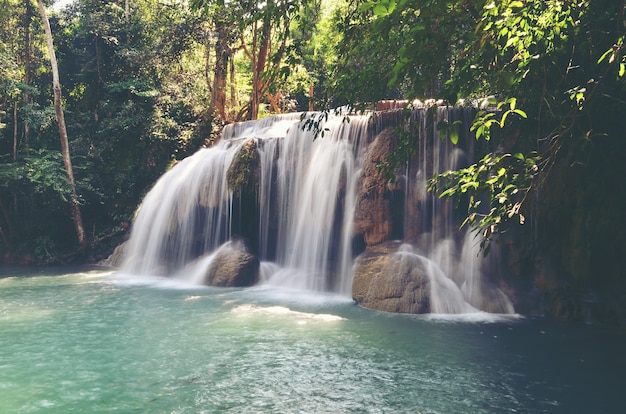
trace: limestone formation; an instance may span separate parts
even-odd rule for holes
[[[362,234],[367,246],[374,246],[391,239],[392,227],[392,221],[389,197],[385,197],[388,190],[385,173],[378,168],[384,161],[391,150],[394,137],[391,129],[387,129],[381,133],[369,147],[363,163],[357,199],[357,205],[354,228],[355,235]]]
[[[229,242],[224,245],[217,251],[206,272],[204,282],[206,285],[222,287],[244,287],[254,285],[258,279],[260,263],[258,257],[252,254],[243,239]]]
[[[409,313],[418,314],[430,312],[430,281],[424,268],[418,263],[413,260],[407,260],[406,256],[401,253],[397,253],[399,242],[388,242],[375,247],[368,248],[356,261],[352,292],[353,298],[359,305],[371,309],[388,312]]]
[[[256,175],[258,175],[258,154],[256,150],[257,144],[255,139],[249,137],[234,158],[227,170],[227,180],[230,190],[234,192],[250,192],[254,190],[254,185],[256,181]]]

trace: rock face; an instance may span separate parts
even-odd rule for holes
[[[258,280],[260,263],[258,257],[252,254],[245,242],[241,240],[228,242],[217,251],[206,272],[204,283],[209,286],[228,287],[244,287],[254,285]]]
[[[363,163],[357,199],[357,205],[354,228],[354,235],[362,235],[367,246],[374,246],[392,238],[392,218],[386,177],[384,172],[378,168],[386,159],[392,148],[394,137],[391,130],[387,129],[380,134],[369,147]]]
[[[356,260],[352,291],[353,299],[360,305],[367,308],[386,312],[409,313],[429,313],[431,309],[430,302],[430,280],[423,266],[412,258],[397,252],[399,242],[387,242],[368,249]]]

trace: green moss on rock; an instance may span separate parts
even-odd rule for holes
[[[229,166],[227,173],[227,182],[230,190],[234,193],[241,193],[254,191],[256,181],[255,177],[257,173],[259,162],[256,140],[249,138],[243,145]]]

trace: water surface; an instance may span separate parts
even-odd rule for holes
[[[345,297],[315,295],[272,288],[231,289],[185,286],[167,279],[136,279],[110,272],[48,269],[25,273],[7,268],[0,269],[0,413],[107,413],[230,413],[595,413],[620,411],[626,361],[624,335],[604,328],[506,316],[475,314],[452,317],[384,314],[359,308]]]

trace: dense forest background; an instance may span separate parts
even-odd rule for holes
[[[518,282],[556,296],[555,313],[580,312],[566,298],[577,297],[576,303],[608,303],[612,313],[625,315],[626,265],[625,181],[623,169],[626,109],[625,1],[621,0],[346,0],[265,1],[181,0],[76,0],[62,6],[46,3],[62,90],[62,101],[75,181],[75,197],[62,155],[54,98],[52,69],[41,13],[33,0],[0,0],[0,261],[7,263],[62,263],[102,259],[122,239],[143,196],[159,176],[179,160],[216,140],[223,124],[290,111],[323,110],[347,104],[357,109],[370,108],[381,99],[434,99],[445,105],[485,104],[470,127],[479,140],[493,140],[492,151],[468,168],[434,177],[431,188],[445,197],[469,199],[467,224],[479,231],[486,251],[493,240],[506,243],[513,234],[516,240],[514,273],[534,275]],[[72,208],[79,207],[86,239],[81,247]],[[488,197],[491,208],[479,205]]]

